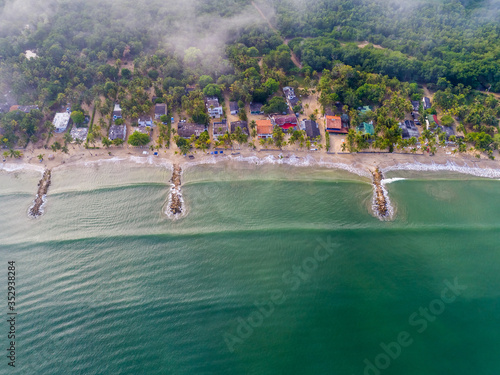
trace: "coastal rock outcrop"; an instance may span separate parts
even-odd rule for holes
[[[46,196],[49,187],[51,183],[51,170],[47,168],[44,172],[41,180],[39,181],[37,194],[33,203],[28,212],[29,216],[34,218],[38,218],[40,216],[44,213],[43,207],[46,201]]]
[[[171,185],[166,211],[166,215],[170,218],[174,219],[180,217],[184,212],[184,201],[182,195],[181,186],[181,182],[182,168],[178,165],[173,165],[173,171],[172,176],[170,181]]]

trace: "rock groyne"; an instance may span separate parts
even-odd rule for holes
[[[393,210],[389,200],[388,194],[382,182],[384,179],[383,175],[379,168],[377,168],[373,171],[371,171],[373,180],[374,191],[373,202],[373,209],[375,214],[382,220],[388,220],[392,219],[393,214]]]
[[[49,187],[51,183],[51,169],[45,170],[41,179],[38,184],[38,191],[32,206],[30,208],[28,213],[30,217],[37,218],[42,215],[43,215],[44,211],[43,207],[44,207],[46,200],[46,196]]]
[[[173,171],[172,176],[170,181],[171,185],[166,211],[166,215],[170,218],[174,219],[178,218],[184,214],[184,201],[182,195],[181,186],[181,182],[182,168],[178,165],[173,165]]]

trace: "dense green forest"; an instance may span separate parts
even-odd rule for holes
[[[455,84],[461,83],[477,88],[488,88],[500,92],[500,2],[446,0],[435,1],[367,0],[321,0],[315,1],[273,0],[277,13],[277,21],[281,33],[287,38],[314,38],[310,40],[299,39],[293,43],[293,48],[300,56],[304,55],[304,63],[316,70],[321,70],[329,65],[324,60],[337,59],[349,65],[358,66],[363,70],[395,76],[402,80],[412,80],[435,83],[439,77],[443,77]],[[361,49],[352,44],[341,47],[339,43],[331,43],[332,39],[345,42],[367,41],[385,47],[386,51],[371,48]]]
[[[278,30],[271,29],[249,0],[158,0],[142,1],[120,0],[106,1],[60,0],[36,1],[0,0],[0,94],[19,104],[37,104],[41,110],[26,114],[17,112],[0,114],[2,147],[24,146],[43,140],[48,144],[53,133],[52,114],[69,103],[73,112],[84,112],[83,105],[109,118],[115,101],[121,102],[124,117],[133,121],[151,110],[150,91],[154,92],[157,102],[166,102],[170,112],[187,115],[194,122],[207,124],[209,120],[202,96],[217,96],[222,101],[225,93],[242,107],[246,103],[263,103],[266,113],[280,110],[285,103],[278,98],[280,87],[291,86],[303,97],[317,91],[323,111],[340,101],[352,119],[351,126],[355,127],[359,121],[355,110],[358,106],[371,104],[380,110],[371,116],[381,140],[376,146],[390,149],[399,136],[394,122],[386,122],[384,118],[399,119],[402,111],[408,113],[409,100],[422,99],[422,83],[436,94],[435,107],[447,120],[456,121],[465,132],[487,134],[492,142],[481,142],[480,150],[489,150],[496,145],[499,110],[498,100],[474,90],[500,92],[500,44],[499,1],[420,0],[416,1],[348,0],[273,0],[257,2]],[[93,144],[110,123],[102,122],[92,127],[89,139]],[[367,139],[350,137],[352,149],[365,148]],[[25,50],[35,51],[38,57],[27,59]],[[292,53],[301,61],[301,69],[292,62]],[[362,48],[358,46],[363,40],[373,44]],[[241,120],[246,120],[246,112],[240,111]]]

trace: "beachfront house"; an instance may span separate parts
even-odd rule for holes
[[[272,138],[273,136],[273,125],[270,120],[258,120],[257,122],[256,120],[258,138],[265,138],[263,139]]]
[[[223,121],[213,123],[213,135],[214,139],[219,139],[219,137],[223,136],[227,131],[228,133],[228,127],[227,123],[225,119],[221,120]]]
[[[217,97],[207,97],[205,100],[207,110],[210,117],[215,118],[220,118],[223,114],[223,109],[221,105],[220,107],[219,100]]]
[[[302,120],[300,124],[300,129],[306,132],[307,137],[311,139],[316,139],[319,135],[320,137],[320,130],[318,125],[316,121],[310,120]]]
[[[248,123],[245,121],[234,121],[232,122],[231,123],[231,133],[235,133],[237,128],[240,127],[243,133],[248,136],[249,134]]]
[[[126,129],[127,131],[126,125],[122,124],[124,125],[111,125],[109,131],[109,139],[114,140],[119,138],[120,139],[125,140],[126,138]]]
[[[291,128],[295,130],[297,126],[297,117],[294,115],[273,115],[271,118],[271,123],[278,126],[284,130],[287,130]]]
[[[237,115],[239,112],[239,107],[237,102],[236,101],[232,101],[229,103],[230,111],[231,115]]]
[[[399,123],[399,127],[401,128],[402,132],[402,138],[405,139],[409,139],[413,137],[418,138],[420,134],[414,122],[409,120],[406,120]]]
[[[88,128],[84,127],[78,128],[74,126],[71,130],[70,134],[71,134],[73,141],[78,141],[76,140],[84,141],[86,140],[88,133]]]
[[[450,137],[454,135],[455,135],[455,130],[454,132],[453,127],[449,126],[440,126],[440,128],[446,135],[446,140],[449,140]]]
[[[179,122],[178,127],[177,134],[181,137],[186,139],[190,139],[193,135],[197,138],[206,130],[206,126],[201,124],[188,123],[184,122]]]
[[[326,131],[329,133],[340,134],[347,134],[349,129],[345,122],[343,122],[341,117],[339,116],[332,116],[326,115],[325,118],[325,125]]]
[[[54,118],[53,120],[53,124],[55,127],[55,131],[56,133],[60,133],[65,132],[67,128],[71,119],[70,114],[67,110],[66,112],[64,112],[56,113]]]
[[[167,115],[167,105],[164,103],[159,103],[155,104],[155,119],[158,120],[164,115]]]
[[[369,122],[364,122],[362,123],[356,128],[357,132],[361,132],[364,136],[365,134],[368,135],[373,136],[374,134],[374,129],[373,122],[371,121]]]

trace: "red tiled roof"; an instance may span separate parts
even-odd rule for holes
[[[273,132],[273,126],[270,120],[257,120],[256,122],[257,126],[257,130],[258,134],[272,134]]]
[[[433,118],[436,124],[436,125],[440,125],[438,121],[437,115],[433,115]]]

